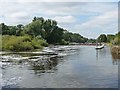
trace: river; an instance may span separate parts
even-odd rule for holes
[[[106,46],[106,47],[100,50],[95,50],[95,46],[79,46],[75,45],[77,46],[62,46],[50,47],[49,50],[51,49],[51,50],[55,51],[59,54],[57,55],[42,55],[38,52],[31,53],[31,51],[28,55],[26,51],[26,53],[9,53],[3,52],[3,54],[1,57],[0,61],[1,67],[0,72],[2,72],[1,85],[4,88],[118,88],[118,60],[114,60],[111,55],[110,48]],[[48,50],[48,49],[49,48],[45,49]]]

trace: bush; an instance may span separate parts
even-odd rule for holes
[[[38,42],[39,42],[41,46],[43,46],[47,47],[48,45],[48,43],[44,40],[38,40]]]
[[[32,42],[32,47],[33,45],[34,49],[38,49],[42,48],[42,47],[38,41],[37,39],[33,39]]]
[[[119,37],[115,37],[114,41],[113,41],[115,45],[120,45],[120,38]]]
[[[48,43],[44,40],[35,38],[32,40],[32,44],[35,49],[42,48],[44,45],[45,47],[48,46]]]
[[[64,40],[65,39],[62,39],[60,44],[63,45],[69,45],[69,42]]]
[[[47,46],[48,44],[43,40],[35,38],[33,38],[29,36],[13,36],[5,35],[7,36],[3,36],[2,40],[3,44],[2,42],[2,48],[3,50],[18,51],[28,51],[36,49],[41,49],[44,47],[42,46]]]

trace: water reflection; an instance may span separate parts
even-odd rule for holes
[[[109,48],[108,47],[98,50],[96,50],[96,60],[99,60],[99,56],[100,58],[103,57],[105,58],[107,55],[109,51],[111,53],[112,61],[113,66],[114,65],[118,65],[118,64],[120,60],[120,54],[118,54],[111,52]]]
[[[120,59],[120,54],[113,53],[111,52],[113,59]]]
[[[98,60],[102,58],[105,58],[106,57],[109,50],[108,48],[104,48],[102,49],[96,50],[96,60]]]
[[[98,50],[96,50],[96,60],[98,60]]]
[[[118,65],[118,64],[120,61],[120,54],[118,54],[111,52],[113,60],[113,65]]]

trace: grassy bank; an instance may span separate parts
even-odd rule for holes
[[[114,35],[108,35],[108,39],[107,37],[109,45],[111,47],[111,51],[113,58],[118,59],[120,59],[120,32],[119,32]]]
[[[5,51],[32,51],[37,49],[41,49],[46,46],[48,46],[48,45],[46,41],[37,37],[34,38],[30,36],[15,36],[11,35],[13,36],[7,35],[3,35],[2,38],[2,50]]]

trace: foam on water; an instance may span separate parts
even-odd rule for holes
[[[21,80],[21,77],[14,77],[10,78],[3,78],[2,83],[1,87],[2,86],[3,87],[10,88],[17,87],[17,82],[18,84]]]
[[[3,53],[5,54],[2,56],[0,56],[0,71],[1,69],[0,78],[0,87],[17,87],[17,85],[20,81],[21,83],[22,78],[18,75],[17,77],[17,75],[14,77],[8,77],[3,75],[3,79],[2,76],[2,70],[3,68],[4,72],[9,72],[5,70],[7,67],[11,67],[12,66],[13,68],[13,65],[17,65],[18,62],[20,61],[27,60],[23,63],[26,65],[29,63],[32,63],[38,67],[41,65],[44,65],[44,68],[47,68],[52,67],[51,64],[52,63],[54,62],[50,60],[52,58],[61,56],[60,57],[66,56],[72,54],[76,53],[75,52],[78,48],[75,46],[76,47],[72,46],[55,46],[53,47],[46,47],[42,50],[44,51],[30,52],[19,52],[12,54],[13,53],[8,54],[8,52],[0,52],[0,54],[4,54]],[[26,53],[36,54],[38,55],[32,56],[30,56],[24,57],[20,55],[19,54],[19,53],[23,53],[27,54]],[[38,54],[44,53],[50,53],[48,52],[53,53],[57,53],[57,55],[40,55]],[[48,71],[48,73],[52,71],[48,69],[47,73]],[[48,67],[46,66],[51,65]],[[13,64],[14,62],[15,64]]]

